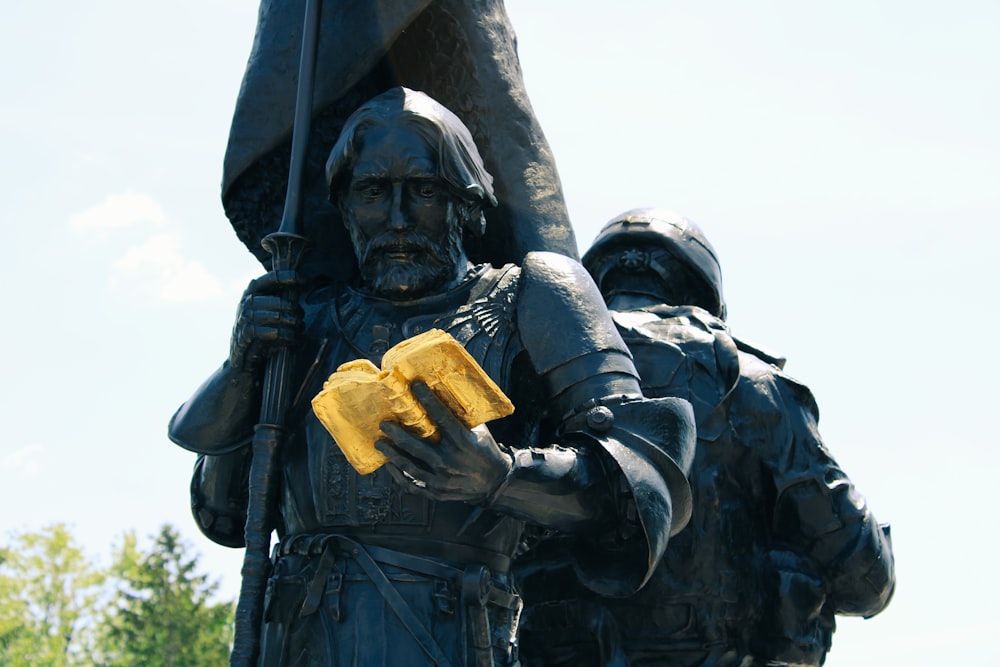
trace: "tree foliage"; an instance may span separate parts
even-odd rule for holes
[[[65,524],[54,524],[37,533],[26,533],[15,536],[10,546],[0,548],[0,664],[12,667],[44,665],[58,667],[92,664],[87,656],[94,649],[91,643],[94,618],[92,613],[99,601],[105,576],[74,541]]]
[[[218,584],[209,583],[206,575],[197,573],[197,560],[186,557],[177,530],[163,525],[150,553],[144,555],[138,548],[134,533],[127,534],[121,546],[116,552],[112,572],[116,587],[113,601],[106,611],[101,643],[105,653],[104,665],[111,667],[190,667],[227,664],[232,636],[233,603],[212,603],[210,599]]]
[[[126,534],[114,551],[110,566],[101,568],[84,553],[64,524],[55,524],[39,532],[14,535],[6,545],[0,546],[0,665],[7,667],[161,667],[194,667],[227,664],[232,636],[233,603],[212,601],[218,585],[197,570],[197,559],[189,555],[175,528],[164,525],[148,550],[142,549],[133,531]]]

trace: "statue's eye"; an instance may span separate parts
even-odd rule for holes
[[[363,178],[355,181],[351,184],[351,188],[355,195],[367,201],[376,200],[385,196],[386,189],[386,185],[381,179],[375,178]]]
[[[438,195],[438,188],[436,184],[432,182],[423,182],[418,187],[418,193],[421,198],[429,199],[434,198]]]

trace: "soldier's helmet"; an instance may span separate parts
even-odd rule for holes
[[[659,208],[637,208],[615,217],[604,226],[581,261],[606,297],[614,288],[611,284],[633,275],[636,279],[645,278],[646,291],[674,306],[689,305],[699,306],[724,321],[726,310],[722,290],[721,268],[715,251],[702,230],[692,221],[670,210]],[[638,282],[632,280],[633,290]]]

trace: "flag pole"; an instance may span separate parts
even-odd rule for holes
[[[242,569],[242,583],[236,611],[234,647],[230,659],[230,667],[255,667],[258,659],[265,588],[271,569],[270,559],[271,533],[274,527],[280,476],[280,447],[284,432],[284,419],[290,400],[293,365],[293,350],[283,346],[275,349],[269,357],[264,376],[260,419],[253,436],[247,517],[245,532],[246,547]],[[302,233],[303,174],[309,142],[321,0],[306,0],[293,129],[288,183],[282,219],[278,230],[262,239],[262,246],[271,254],[271,271],[284,271],[297,269],[307,242]],[[297,295],[290,289],[283,295],[293,300]]]

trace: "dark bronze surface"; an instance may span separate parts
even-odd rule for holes
[[[251,282],[240,304],[229,359],[177,412],[169,427],[172,440],[200,455],[192,484],[193,512],[204,533],[222,544],[238,546],[258,442],[271,442],[270,425],[256,426],[268,364],[276,352],[295,350],[296,360],[274,488],[275,525],[283,545],[308,539],[317,549],[278,556],[266,588],[260,664],[293,665],[307,657],[319,665],[515,664],[518,601],[507,568],[538,530],[571,538],[579,550],[560,564],[573,563],[585,585],[604,595],[635,593],[650,576],[672,535],[685,525],[691,508],[686,473],[693,455],[694,423],[690,404],[679,398],[648,400],[641,395],[636,370],[597,289],[579,262],[557,253],[531,252],[518,264],[498,268],[469,261],[463,239],[482,226],[483,210],[494,204],[493,181],[468,130],[454,114],[423,93],[395,87],[362,105],[349,119],[327,162],[331,199],[341,212],[360,270],[350,282],[324,283],[295,271],[274,272]],[[443,435],[439,443],[425,442],[391,419],[381,426],[386,437],[376,445],[390,462],[369,475],[359,476],[307,406],[328,375],[342,363],[362,356],[377,364],[387,348],[430,327],[443,329],[462,344],[515,404],[515,414],[487,425],[467,429],[421,384],[411,388]],[[472,573],[457,580],[446,572],[474,572],[490,583],[469,596]],[[391,635],[393,642],[370,640]]]
[[[237,235],[270,272],[250,283],[240,303],[228,358],[171,419],[170,438],[198,455],[192,482],[192,511],[201,531],[222,545],[247,548],[233,665],[516,665],[521,631],[523,665],[671,665],[728,667],[823,664],[838,615],[877,615],[895,589],[889,526],[879,524],[819,437],[817,405],[808,389],[784,373],[784,359],[736,338],[728,328],[719,257],[697,224],[661,209],[635,209],[613,219],[580,263],[552,155],[526,98],[513,33],[501,0],[262,0],[256,36],[235,110],[224,166],[222,203]],[[467,429],[424,384],[410,387],[443,436],[432,444],[389,419],[377,447],[390,461],[370,475],[358,475],[309,409],[309,400],[340,363],[363,357],[377,364],[388,348],[432,327],[452,334],[514,402],[515,414],[487,425]],[[316,42],[301,18],[315,9]],[[306,67],[299,54],[316,49],[317,65]],[[266,555],[273,529],[281,542],[270,560]],[[527,603],[520,629],[518,577]]]
[[[536,575],[530,557],[520,567],[527,604],[521,649],[525,665],[664,665],[694,667],[745,667],[751,665],[820,665],[830,647],[836,615],[873,616],[887,605],[894,589],[894,566],[888,527],[879,525],[861,496],[819,438],[817,405],[808,389],[781,371],[784,361],[735,339],[726,325],[719,261],[702,230],[689,220],[663,209],[634,209],[607,223],[583,259],[607,299],[617,326],[632,351],[646,396],[679,396],[692,402],[697,422],[698,444],[690,475],[694,504],[690,525],[673,540],[647,586],[629,598],[598,598],[579,588],[572,573]]]

